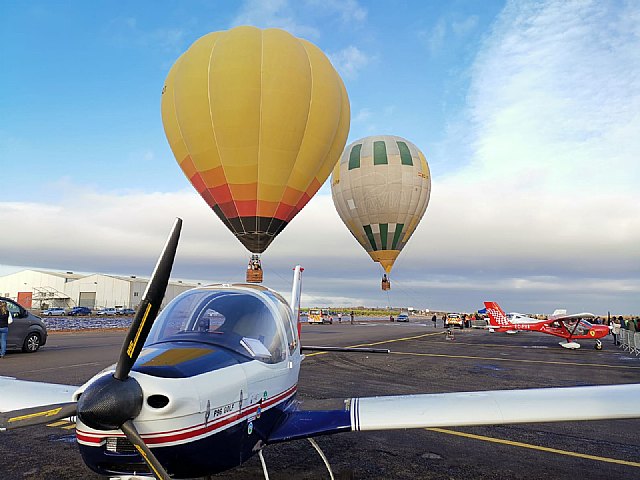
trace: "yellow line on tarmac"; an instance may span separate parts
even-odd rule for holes
[[[74,429],[76,426],[76,424],[74,423],[71,424],[60,428],[67,429],[67,430]]]
[[[63,425],[65,425],[69,423],[67,420],[61,420],[45,425],[48,427],[57,427]]]
[[[454,355],[430,353],[422,353],[400,352],[392,351],[391,354],[400,355],[416,356],[435,357],[455,358],[481,360],[500,361],[526,363],[542,364],[561,365],[571,366],[594,367],[610,368],[617,369],[640,369],[640,366],[614,365],[590,363],[567,362],[557,361],[534,360],[522,359],[477,356],[463,355]]]
[[[542,451],[552,453],[575,457],[604,462],[636,467],[640,467],[640,463],[629,461],[574,452],[541,446],[520,442],[479,435],[439,428],[427,428],[424,430],[469,438],[484,441],[501,444]]]
[[[433,333],[422,334],[416,336],[406,337],[395,339],[387,340],[376,342],[363,344],[353,345],[344,348],[351,348],[366,347],[380,345],[384,344],[417,339],[429,336],[440,335],[444,332],[435,332]],[[330,353],[325,351],[315,352],[316,353],[305,354],[305,358],[306,357],[325,354]]]

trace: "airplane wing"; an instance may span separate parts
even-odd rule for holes
[[[71,402],[73,394],[78,388],[77,386],[37,382],[18,380],[12,377],[0,376],[0,412],[4,412],[46,405]]]
[[[596,316],[594,314],[586,312],[580,313],[570,314],[566,314],[565,310],[565,314],[553,315],[549,316],[549,320],[558,321],[570,320],[581,319],[595,318]]]
[[[268,443],[272,443],[346,431],[356,431],[487,425],[634,418],[640,417],[636,402],[640,395],[640,384],[507,390],[354,398],[345,400],[345,410],[292,412],[268,437]],[[555,408],[554,405],[579,405],[578,409]]]

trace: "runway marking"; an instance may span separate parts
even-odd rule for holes
[[[598,461],[636,467],[640,467],[640,463],[629,461],[574,452],[514,441],[479,435],[440,428],[426,428],[425,430],[430,431],[469,438],[472,439],[513,446],[569,456]]]
[[[415,356],[438,357],[468,359],[479,360],[500,361],[526,363],[560,365],[590,367],[597,367],[619,369],[632,369],[636,370],[640,369],[640,366],[616,365],[589,363],[569,362],[545,360],[536,360],[520,359],[496,357],[488,357],[464,355],[455,355],[431,353],[423,353],[401,352],[391,351],[390,354],[400,355]]]
[[[73,429],[77,426],[75,422],[71,422],[68,420],[64,419],[46,425],[47,427],[51,427],[54,428],[58,427],[62,429],[69,430]]]
[[[428,333],[415,336],[401,338],[381,341],[377,342],[363,344],[353,345],[344,348],[354,348],[372,346],[380,345],[384,344],[417,339],[429,336],[440,335],[444,332],[435,332],[433,333]],[[305,354],[305,358],[306,357],[325,354],[330,353],[325,351],[322,351],[309,354]]]
[[[69,422],[66,420],[61,420],[45,425],[48,427],[57,427],[63,425],[67,425]]]

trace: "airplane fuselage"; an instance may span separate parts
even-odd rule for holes
[[[171,474],[177,477],[197,477],[219,472],[238,466],[260,450],[267,436],[293,401],[296,393],[300,361],[299,348],[280,363],[268,364],[255,360],[247,360],[236,353],[207,344],[173,343],[150,348],[144,351],[131,374],[144,388],[145,396],[143,409],[135,422],[145,442]],[[78,421],[76,432],[80,451],[86,464],[99,474],[108,475],[148,471],[140,456],[119,430],[109,431],[94,430]]]

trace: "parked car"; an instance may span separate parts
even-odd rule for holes
[[[135,314],[135,310],[130,308],[116,308],[116,314],[119,315],[133,315]]]
[[[308,320],[308,324],[333,324],[333,319],[329,311],[324,309],[320,310],[321,309],[313,309],[309,311]]]
[[[445,322],[445,326],[448,327],[456,326],[462,329],[464,328],[464,324],[461,315],[455,313],[451,313],[447,315],[447,318]]]
[[[67,315],[72,316],[89,315],[93,314],[91,308],[86,307],[82,306],[78,306],[71,308],[67,313]]]
[[[45,316],[65,316],[66,312],[64,308],[50,308],[43,311],[42,310],[42,315]]]
[[[96,313],[96,315],[116,315],[117,313],[115,308],[105,308],[98,310]]]
[[[46,344],[47,338],[47,331],[46,326],[40,317],[33,314],[12,300],[1,296],[0,299],[6,302],[8,308],[12,315],[13,321],[9,326],[9,330],[7,338],[7,349],[20,349],[25,352],[31,353],[35,352],[42,346]]]
[[[403,313],[399,314],[396,320],[398,322],[409,322],[409,317],[407,314]]]

